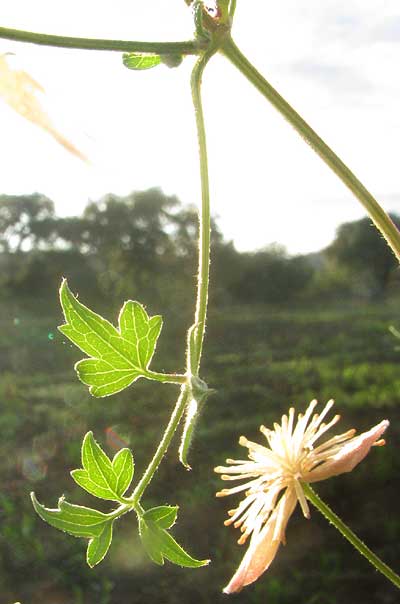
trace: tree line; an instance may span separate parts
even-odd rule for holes
[[[79,291],[88,302],[95,300],[118,306],[123,299],[136,298],[153,306],[173,306],[179,312],[187,308],[192,298],[196,271],[198,219],[194,208],[183,207],[175,196],[166,196],[158,187],[121,197],[110,194],[96,202],[88,203],[81,216],[61,217],[56,214],[53,201],[40,194],[16,196],[0,195],[0,300],[19,298],[27,304],[57,304],[55,292],[63,276],[67,276],[74,291]],[[341,225],[332,244],[315,254],[291,256],[279,245],[268,246],[256,252],[239,253],[231,242],[225,241],[215,221],[212,230],[212,297],[217,304],[275,304],[308,303],[317,297],[331,299],[347,296],[382,297],[397,280],[397,264],[393,255],[368,218]],[[393,215],[392,220],[400,227],[400,219]]]

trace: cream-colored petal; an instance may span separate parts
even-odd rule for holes
[[[235,474],[239,475],[250,473],[264,474],[270,471],[270,467],[265,465],[261,465],[254,462],[248,462],[239,465],[223,466],[218,466],[214,468],[214,472],[224,474]]]
[[[339,474],[349,472],[364,459],[369,452],[370,448],[378,441],[389,425],[389,420],[384,420],[376,426],[343,444],[339,451],[320,465],[303,476],[303,480],[307,482],[314,482],[326,479]]]
[[[229,583],[223,591],[228,594],[240,591],[244,587],[256,581],[260,575],[268,569],[274,558],[281,542],[285,541],[285,530],[289,519],[296,505],[297,501],[296,495],[294,489],[288,488],[282,497],[265,525],[261,528],[262,521],[259,518],[258,525],[254,529],[249,547],[236,572]]]

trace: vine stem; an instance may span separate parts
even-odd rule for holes
[[[230,36],[226,36],[219,49],[259,91],[287,120],[303,138],[351,191],[366,209],[371,219],[386,240],[396,257],[400,262],[400,233],[390,218],[371,194],[333,151],[257,70],[241,52]]]
[[[167,450],[185,409],[189,396],[189,389],[187,385],[181,387],[180,395],[175,405],[175,407],[163,436],[151,461],[137,485],[130,499],[136,507],[153,476],[157,470],[160,463]]]
[[[202,345],[204,338],[207,308],[209,277],[210,247],[210,215],[208,165],[207,158],[205,129],[201,98],[201,84],[203,72],[208,61],[216,51],[210,48],[197,61],[192,71],[191,86],[198,136],[202,200],[200,212],[198,280],[195,316],[195,352],[195,367],[189,359],[191,351],[188,351],[188,370],[198,375]],[[134,491],[130,499],[136,507],[156,471],[171,442],[173,436],[191,397],[191,386],[188,380],[190,376],[185,377],[187,383],[182,386],[180,395],[163,436],[151,461]]]
[[[15,41],[31,43],[41,45],[74,49],[111,51],[124,52],[140,52],[147,53],[197,55],[200,51],[201,45],[200,41],[194,40],[175,42],[152,42],[89,38],[65,36],[39,33],[0,27],[0,38],[3,38]]]
[[[187,376],[183,374],[170,374],[160,373],[148,370],[143,375],[148,379],[158,381],[163,383],[184,384],[187,382]]]
[[[327,504],[322,501],[308,483],[302,483],[302,487],[306,496],[309,500],[320,512],[358,551],[362,555],[380,572],[398,588],[400,589],[400,577],[362,542],[340,518],[331,510]]]
[[[193,69],[191,79],[191,87],[197,130],[200,170],[201,192],[202,199],[199,214],[199,259],[198,272],[197,295],[195,314],[195,330],[194,339],[195,351],[189,351],[188,357],[192,352],[192,358],[189,363],[192,374],[198,377],[206,324],[209,281],[210,251],[210,233],[211,229],[210,208],[210,200],[208,166],[205,126],[201,95],[201,87],[203,72],[209,60],[216,51],[216,47],[210,47],[198,60]]]
[[[236,0],[231,0],[229,10],[229,14],[231,19],[233,19],[236,9]]]

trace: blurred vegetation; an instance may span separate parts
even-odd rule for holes
[[[340,432],[355,425],[360,431],[387,417],[391,422],[386,447],[377,449],[353,473],[318,485],[317,491],[385,561],[397,568],[399,556],[398,478],[400,463],[394,444],[399,441],[400,377],[398,343],[387,328],[398,319],[398,268],[378,255],[387,251],[367,220],[343,225],[331,247],[315,255],[290,257],[277,245],[254,253],[239,254],[213,224],[212,294],[202,377],[218,392],[207,402],[191,452],[192,472],[187,472],[177,463],[177,439],[146,496],[146,505],[179,504],[181,508],[175,534],[196,557],[212,557],[212,565],[200,570],[183,570],[167,564],[162,570],[149,562],[139,543],[133,514],[120,519],[108,558],[92,571],[84,563],[84,544],[45,525],[34,513],[28,497],[31,490],[50,508],[63,493],[74,503],[93,505],[93,499],[76,486],[68,472],[79,466],[82,437],[89,428],[110,454],[125,445],[133,448],[138,476],[147,464],[174,403],[174,388],[143,382],[112,398],[94,400],[77,380],[72,366],[82,355],[56,331],[62,319],[56,293],[62,276],[67,276],[72,290],[78,292],[81,300],[114,322],[124,299],[135,297],[166,319],[153,367],[169,371],[184,369],[183,342],[191,317],[197,254],[197,219],[194,210],[183,208],[175,197],[165,196],[158,188],[121,198],[111,195],[88,206],[81,217],[58,218],[51,201],[38,194],[25,197],[0,196],[0,366],[1,487],[0,492],[0,602],[28,604],[146,604],[205,603],[227,601],[221,592],[245,550],[236,544],[237,532],[222,526],[227,509],[235,503],[213,497],[220,479],[211,470],[227,457],[242,456],[237,441],[240,433],[261,441],[257,426],[274,422],[292,403],[302,410],[312,398],[335,398],[342,417]],[[289,524],[286,547],[282,547],[271,568],[255,586],[249,587],[235,598],[242,603],[295,604],[396,604],[397,593],[314,511],[309,522],[297,510]],[[372,253],[363,255],[365,230],[377,237],[367,244]]]

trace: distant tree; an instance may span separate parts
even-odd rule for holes
[[[262,303],[283,304],[294,301],[304,291],[312,276],[314,270],[306,257],[300,256],[290,257],[282,246],[272,245],[258,252],[241,254],[236,265],[237,277],[230,287],[237,300],[243,303]]]
[[[87,220],[81,216],[73,216],[71,217],[65,217],[61,218],[57,217],[54,222],[54,230],[56,235],[55,248],[60,247],[82,253],[86,253],[91,250],[89,226]]]
[[[108,195],[99,201],[89,204],[85,210],[80,225],[73,225],[72,233],[78,240],[80,227],[81,242],[80,251],[96,257],[100,286],[110,295],[114,295],[119,298],[129,296],[141,296],[145,301],[151,298],[155,300],[160,299],[160,292],[169,285],[162,282],[171,279],[168,273],[174,269],[176,260],[176,250],[171,235],[176,228],[176,209],[180,206],[177,197],[165,195],[160,189],[153,188],[146,191],[136,192],[124,197]],[[69,235],[64,228],[64,238]]]
[[[335,240],[326,250],[327,257],[339,267],[347,269],[349,273],[358,280],[362,279],[369,288],[372,295],[384,295],[393,271],[398,268],[398,262],[386,243],[369,218],[365,218],[360,220],[342,224],[338,229]],[[400,228],[400,217],[392,213],[391,217],[396,226]]]
[[[22,196],[0,195],[0,251],[7,252],[19,252],[25,250],[29,250],[36,249],[42,246],[46,247],[50,245],[54,237],[54,205],[52,201],[43,195],[36,193],[35,194]]]
[[[198,217],[194,208],[183,208],[176,196],[166,196],[158,187],[134,193],[123,197],[108,195],[99,201],[88,205],[79,224],[61,225],[60,234],[67,242],[68,236],[75,236],[75,246],[81,237],[80,249],[83,253],[95,255],[97,259],[99,279],[104,291],[119,298],[129,296],[140,296],[142,300],[169,305],[172,299],[180,307],[185,306],[189,300],[195,284],[195,268],[198,249],[197,237],[198,227]],[[213,222],[212,242],[214,246],[222,245],[222,235]]]
[[[166,253],[170,246],[169,237],[165,227],[171,220],[172,214],[171,210],[179,205],[178,199],[173,196],[166,196],[160,189],[154,188],[146,191],[134,192],[127,196],[121,197],[109,194],[97,202],[90,203],[86,208],[83,215],[84,227],[82,234],[82,242],[91,253],[101,254],[117,248],[122,252],[133,253],[137,258],[147,263],[156,256]]]
[[[55,214],[53,202],[42,195],[16,196],[0,196],[0,284],[3,294],[42,296],[44,291],[56,287],[62,276],[73,277],[72,288],[84,282],[90,283],[95,296],[104,293],[110,303],[120,304],[122,298],[140,297],[142,301],[175,309],[178,315],[187,305],[194,291],[198,245],[197,241],[198,217],[195,208],[182,207],[176,196],[166,196],[158,187],[121,197],[111,194],[88,205],[81,216],[60,218]],[[219,301],[226,298],[225,292],[233,275],[236,279],[236,252],[232,245],[224,243],[222,235],[213,221],[212,237],[213,259]],[[77,269],[72,270],[75,261]]]

